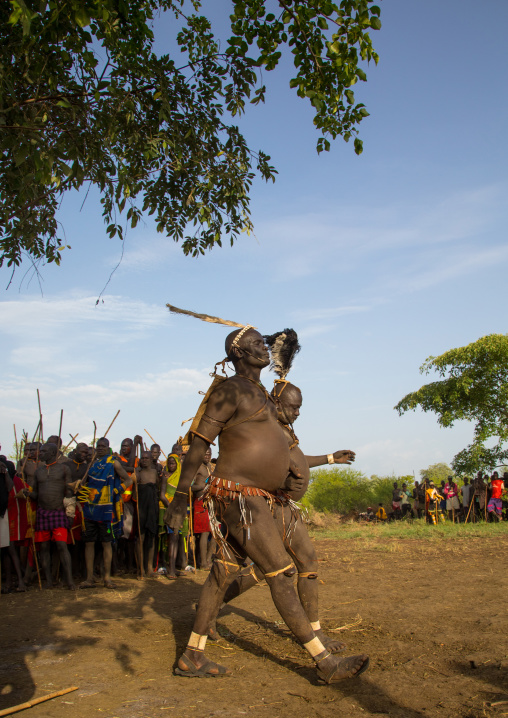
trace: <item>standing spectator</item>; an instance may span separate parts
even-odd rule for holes
[[[508,520],[508,495],[505,491],[504,497],[502,501],[502,505],[504,510],[504,516],[505,520]],[[503,477],[504,484],[504,488],[508,490],[508,472],[504,472]]]
[[[502,517],[502,496],[504,492],[504,480],[499,478],[498,472],[494,472],[491,479],[491,496],[487,505],[487,509],[489,516],[495,516],[497,521],[500,521]]]
[[[486,502],[486,485],[481,471],[479,471],[474,481],[473,486],[474,505],[473,510],[478,518],[483,516],[485,508]]]
[[[411,507],[410,500],[410,493],[407,487],[407,483],[403,483],[401,493],[401,508],[402,518],[404,518],[406,514],[410,511]]]
[[[96,446],[96,459],[89,469],[87,481],[81,500],[83,509],[84,523],[85,558],[87,575],[86,580],[80,584],[80,588],[89,588],[94,586],[95,582],[93,574],[96,542],[101,541],[103,549],[104,577],[104,586],[108,589],[117,588],[111,580],[112,542],[122,536],[123,526],[123,507],[121,496],[132,483],[132,477],[124,469],[120,461],[110,454],[109,440],[104,437],[98,440]]]
[[[444,517],[446,510],[446,497],[444,491],[446,483],[443,479],[441,483],[439,490],[441,496],[441,500],[439,508],[439,509]]]
[[[429,481],[429,486],[426,490],[427,500],[427,521],[435,526],[437,523],[438,513],[441,519],[444,519],[440,508],[443,497],[437,490],[433,481]]]
[[[460,492],[462,496],[462,509],[463,513],[464,521],[467,519],[470,505],[472,497],[473,487],[469,482],[469,478],[465,476],[464,481],[464,485],[461,487]]]
[[[74,487],[71,483],[71,473],[68,466],[58,461],[58,448],[56,444],[48,443],[42,446],[40,450],[40,457],[41,461],[36,470],[33,479],[33,485],[28,489],[23,489],[23,493],[28,497],[37,502],[35,533],[35,543],[41,543],[41,558],[48,589],[53,585],[51,569],[51,540],[55,543],[68,587],[71,591],[76,589],[72,578],[71,558],[67,548],[68,528],[69,524],[64,505],[64,498],[71,498],[74,494]]]
[[[460,510],[460,505],[458,497],[459,491],[457,483],[454,481],[452,476],[449,476],[444,488],[444,495],[446,498],[446,509],[448,513],[448,518],[453,520],[455,522],[456,511],[457,513],[457,518]]]
[[[402,514],[401,513],[401,508],[402,492],[398,487],[398,483],[394,481],[393,485],[392,500],[392,507],[393,515],[394,519],[400,519]]]

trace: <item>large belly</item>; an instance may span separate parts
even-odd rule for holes
[[[289,449],[285,435],[276,422],[268,421],[261,422],[246,422],[223,432],[219,437],[220,447],[215,473],[218,477],[234,481],[246,485],[254,486],[269,491],[275,491],[282,485],[287,475],[289,467]]]

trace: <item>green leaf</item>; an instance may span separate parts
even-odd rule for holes
[[[380,30],[382,26],[380,19],[377,17],[371,17],[370,21],[370,25],[373,29],[378,30]]]
[[[75,21],[82,29],[90,24],[90,18],[86,11],[84,7],[79,7],[76,11],[74,15]]]
[[[356,154],[358,155],[362,154],[363,150],[363,142],[359,138],[355,138],[354,143],[354,149]]]

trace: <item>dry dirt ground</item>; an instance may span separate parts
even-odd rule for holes
[[[267,586],[257,587],[238,599],[220,619],[221,642],[209,645],[209,657],[233,669],[233,677],[190,679],[173,676],[173,667],[190,633],[194,603],[206,574],[174,581],[119,579],[115,592],[99,588],[73,593],[60,589],[2,596],[0,604],[0,709],[74,685],[80,690],[29,709],[30,718],[98,716],[125,718],[236,716],[251,715],[270,718],[277,716],[399,716],[404,718],[508,716],[508,621],[506,607],[508,537],[435,541],[402,539],[356,540],[318,539],[322,625],[347,641],[349,653],[367,652],[371,657],[370,670],[358,679],[331,686],[318,685],[312,664],[304,651],[292,639],[273,606]]]

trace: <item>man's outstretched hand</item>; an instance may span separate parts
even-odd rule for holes
[[[354,462],[356,456],[354,451],[348,450],[340,450],[333,453],[334,461],[337,464],[350,464]]]

